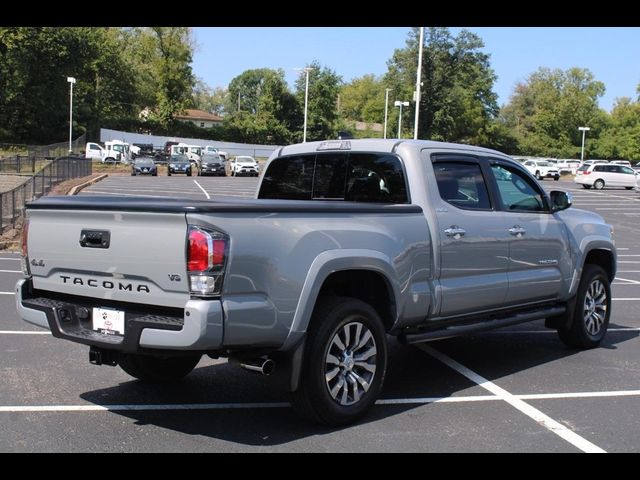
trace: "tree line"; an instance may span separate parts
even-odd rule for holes
[[[63,140],[68,126],[69,87],[64,77],[73,76],[78,80],[74,88],[74,137],[86,132],[89,139],[97,139],[101,127],[132,131],[252,143],[283,144],[302,141],[306,73],[301,72],[292,90],[288,87],[283,69],[256,68],[240,73],[225,87],[212,88],[194,74],[191,66],[195,43],[189,27],[109,28],[1,27],[0,32],[0,142],[43,143]],[[585,148],[587,158],[640,160],[640,102],[629,97],[619,98],[610,113],[597,105],[606,88],[588,69],[576,67],[564,71],[541,67],[516,86],[507,103],[500,108],[494,89],[496,77],[481,37],[465,29],[456,35],[442,27],[425,29],[418,138],[480,145],[519,155],[580,158],[581,126],[590,127]],[[334,70],[315,61],[310,62],[307,140],[334,138],[345,129],[357,137],[381,137],[380,124],[384,122],[386,93],[389,100],[387,128],[389,138],[397,137],[399,109],[392,106],[395,99],[411,102],[403,111],[402,138],[413,138],[414,97],[420,29],[409,30],[404,48],[397,48],[387,63],[387,72],[380,76],[368,75],[345,82]],[[206,129],[176,121],[175,116],[187,108],[196,108],[222,115],[223,125]],[[364,122],[377,128],[355,130],[354,122]]]

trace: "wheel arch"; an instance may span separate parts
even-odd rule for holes
[[[316,304],[321,295],[337,295],[358,298],[370,304],[380,316],[387,331],[392,327],[396,319],[400,293],[395,271],[389,258],[381,252],[369,250],[332,250],[323,252],[312,262],[303,285],[291,326],[289,335],[281,349],[286,350],[294,345],[307,330]]]

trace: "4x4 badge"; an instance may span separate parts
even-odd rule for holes
[[[46,265],[42,259],[40,260],[32,259],[30,263],[32,266],[43,267]]]

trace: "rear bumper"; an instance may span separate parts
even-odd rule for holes
[[[33,290],[31,279],[22,279],[17,282],[15,289],[16,306],[19,316],[29,323],[51,330],[53,336],[88,345],[130,353],[144,352],[148,349],[194,351],[212,351],[221,347],[223,336],[223,320],[222,305],[219,300],[188,300],[184,309],[154,309],[144,305],[100,300],[86,297],[66,296],[43,291]],[[116,308],[125,312],[125,335],[108,335],[92,330],[92,307]]]

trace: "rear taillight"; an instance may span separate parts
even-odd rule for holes
[[[214,296],[220,294],[224,275],[229,241],[228,237],[222,233],[195,226],[189,226],[188,233],[187,256],[187,269],[189,277],[190,293],[197,296]]]
[[[588,175],[592,172],[589,171],[585,171],[581,173],[584,175]]]
[[[25,218],[22,229],[21,250],[21,254],[22,256],[21,261],[22,271],[25,276],[31,276],[30,271],[28,259],[28,250],[27,246],[28,240],[29,220]]]

